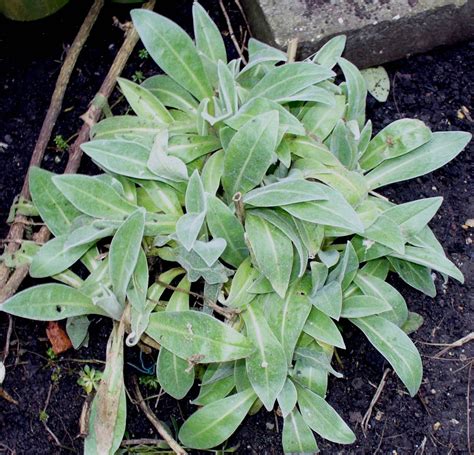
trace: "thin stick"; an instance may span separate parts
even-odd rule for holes
[[[242,199],[242,195],[239,191],[233,196],[232,200],[234,203],[236,209],[236,213],[238,218],[242,225],[244,225],[245,219],[245,211]]]
[[[361,422],[361,427],[365,437],[367,432],[370,419],[374,407],[380,397],[386,383],[386,377],[391,371],[388,367],[384,372],[381,380],[378,387],[364,416]]]
[[[234,0],[234,2],[237,6],[243,18],[246,25],[246,27],[250,37],[252,37],[253,36],[251,30],[247,17],[243,8],[239,0]]]
[[[436,358],[440,357],[450,350],[454,348],[460,347],[469,342],[473,340],[474,340],[474,332],[472,332],[467,335],[448,345],[443,349],[436,354],[435,354],[434,358]]]
[[[156,416],[151,410],[146,402],[143,397],[140,390],[136,376],[132,376],[132,381],[137,401],[136,402],[144,413],[149,421],[174,452],[180,455],[187,455],[187,453],[168,432]]]
[[[57,119],[61,111],[65,92],[78,58],[104,4],[104,0],[95,0],[86,17],[79,31],[69,49],[60,71],[51,99],[50,104],[37,141],[31,157],[27,174],[24,181],[20,196],[26,199],[30,198],[28,178],[29,170],[32,166],[40,166],[47,146]],[[23,238],[24,228],[24,223],[27,219],[22,215],[18,215],[11,226],[8,237],[13,240],[17,240]],[[8,280],[9,270],[5,265],[0,268],[0,288]],[[10,243],[5,249],[10,253],[15,252],[18,248],[17,243]]]
[[[229,16],[223,2],[223,0],[219,0],[219,4],[225,18],[229,32],[230,37],[241,59],[244,64],[247,64],[247,60],[243,54],[241,50],[240,46],[234,32]]]
[[[471,372],[473,364],[473,362],[471,361],[468,373],[468,377],[467,392],[466,397],[467,413],[466,417],[467,423],[467,437],[468,453],[471,454],[473,453],[471,449],[472,448],[471,443],[470,417],[471,411],[470,395],[471,381]]]
[[[135,439],[123,440],[121,444],[122,447],[136,446],[139,445],[148,445],[161,446],[167,443],[165,441],[160,439],[143,438],[141,439]]]
[[[121,73],[125,65],[139,38],[138,34],[132,26],[128,31],[125,39],[99,91],[93,101],[86,114],[82,117],[85,122],[80,131],[76,140],[69,150],[69,158],[66,166],[65,173],[75,173],[79,167],[82,156],[81,144],[89,139],[89,135],[90,129],[98,120],[102,111],[100,102],[107,100],[115,87],[116,79]],[[0,304],[14,294],[28,273],[29,267],[26,265],[15,269],[15,270],[6,284],[2,287],[2,274],[0,270]],[[34,241],[44,242],[48,240],[50,233],[46,226],[43,226],[35,236]],[[155,0],[151,0],[142,7],[148,9],[153,9],[155,4]]]
[[[291,63],[295,61],[297,51],[298,43],[298,38],[296,37],[289,40],[287,48],[288,63]]]
[[[8,325],[5,343],[5,347],[4,348],[2,361],[5,366],[6,362],[6,361],[9,354],[10,342],[12,332],[13,328],[13,319],[10,314],[9,316],[8,314]]]

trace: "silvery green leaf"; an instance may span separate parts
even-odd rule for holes
[[[187,213],[191,213],[196,214],[206,211],[207,207],[207,203],[206,196],[201,178],[197,170],[195,170],[191,176],[189,180],[185,196],[185,204]]]
[[[299,92],[307,87],[332,77],[335,75],[332,71],[318,65],[304,62],[296,62],[287,64],[274,68],[259,81],[251,90],[249,96],[250,98],[263,97],[276,101],[278,101]]]
[[[257,207],[271,207],[280,206],[302,202],[318,200],[328,200],[325,186],[321,184],[301,179],[285,179],[278,182],[267,185],[253,190],[247,193],[243,198],[243,202]]]
[[[351,319],[351,322],[357,326],[366,336],[371,343],[388,361],[407,388],[412,397],[416,394],[420,386],[422,378],[422,363],[420,355],[415,346],[407,335],[396,325],[381,316],[367,316],[369,317]]]
[[[327,315],[334,319],[338,320],[341,314],[342,302],[342,292],[341,283],[338,281],[332,281],[325,285],[312,296],[311,296],[310,300],[313,305]]]
[[[321,87],[317,86],[309,86],[299,92],[287,97],[286,97],[279,101],[281,103],[298,102],[315,102],[324,104],[332,106],[335,106],[336,101],[333,93]]]
[[[85,316],[75,316],[67,319],[66,327],[66,331],[69,338],[73,346],[76,350],[83,346],[87,346],[88,338],[88,329],[91,321]]]
[[[297,157],[308,159],[315,160],[321,165],[339,167],[343,167],[339,161],[323,143],[319,141],[319,138],[307,136],[301,137],[294,137],[288,136],[284,138],[287,143],[290,150],[291,154]],[[300,172],[300,174],[304,174],[304,172]],[[300,161],[296,161],[297,164]]]
[[[402,279],[404,281],[411,286],[416,289],[431,297],[436,297],[436,290],[430,268],[428,268],[414,263],[388,256],[389,261],[391,266]]]
[[[197,111],[198,104],[195,98],[185,89],[171,78],[165,75],[156,75],[145,80],[142,85],[144,87],[155,96],[166,106],[195,114]]]
[[[208,315],[201,312],[189,310],[190,311],[167,312],[155,312],[150,317],[150,324],[145,332],[164,347],[183,359],[187,359],[198,356],[201,363],[224,362],[250,356],[255,349],[249,339],[227,325]]]
[[[242,128],[248,121],[257,116],[270,111],[278,111],[279,117],[279,129],[280,135],[283,131],[289,134],[301,135],[305,135],[305,129],[298,119],[291,114],[277,102],[264,98],[257,97],[251,99],[241,107],[235,115],[225,120],[225,124],[236,130]]]
[[[102,286],[102,294],[94,295],[93,299],[94,305],[95,305],[105,312],[108,316],[118,322],[122,317],[125,307],[123,303],[119,302],[117,298],[113,292],[109,289]]]
[[[199,213],[188,213],[181,216],[178,220],[176,224],[176,234],[177,238],[187,251],[191,251],[198,237],[205,220],[206,212]]]
[[[345,116],[346,120],[356,120],[361,128],[365,122],[365,115],[367,91],[366,83],[364,78],[357,67],[344,58],[340,57],[337,61],[345,76],[347,87],[347,111]]]
[[[231,72],[227,66],[223,61],[219,61],[217,65],[219,85],[219,91],[220,99],[222,100],[225,111],[229,113],[236,113],[238,109],[238,97],[237,92],[236,83],[233,76]]]
[[[176,157],[180,159],[185,163],[188,164],[203,156],[220,148],[221,147],[220,142],[217,137],[209,135],[204,136],[193,134],[180,134],[171,136],[166,150],[168,155]]]
[[[315,103],[307,106],[309,107],[303,111],[304,114],[301,120],[304,125],[309,136],[316,136],[321,141],[325,140],[333,130],[336,124],[344,115],[346,108],[346,98],[342,95],[335,95],[335,105],[330,105],[323,103]]]
[[[400,119],[390,124],[377,134],[370,142],[366,151],[359,161],[362,168],[368,170],[372,169],[387,159],[393,158],[404,155],[414,150],[424,144],[431,140],[432,134],[430,130],[422,121],[415,119]]]
[[[265,294],[271,293],[275,292],[269,280],[262,274],[261,273],[251,285],[248,290],[249,293],[254,294]]]
[[[283,418],[285,418],[292,412],[296,405],[297,401],[297,393],[296,388],[291,379],[287,378],[282,389],[277,398],[278,405],[281,411]]]
[[[211,266],[208,266],[200,256],[194,251],[188,251],[183,247],[176,249],[176,256],[175,260],[180,263],[182,267],[186,269],[188,275],[188,279],[192,282],[198,281],[197,280],[202,277],[208,284],[213,284],[224,283],[228,281],[228,278],[233,272],[225,267],[218,261]]]
[[[356,295],[343,299],[342,311],[341,312],[341,317],[348,318],[358,318],[383,313],[392,310],[392,306],[386,301],[379,299],[379,298],[366,295],[360,296]]]
[[[392,252],[393,250],[374,241],[369,239],[366,239],[360,236],[354,236],[351,241],[357,253],[360,262],[364,262],[369,261],[383,257]]]
[[[413,247],[408,245],[405,249],[405,254],[391,253],[393,257],[424,266],[445,274],[452,277],[461,283],[464,283],[464,277],[461,271],[450,261],[444,256],[430,249],[418,247]]]
[[[35,286],[27,289],[16,294],[7,300],[1,305],[0,310],[12,315],[39,321],[54,321],[64,319],[70,317],[91,314],[105,315],[104,312],[93,304],[92,299],[81,292],[71,287],[61,284],[51,283]]]
[[[248,43],[249,59],[248,64],[243,67],[239,74],[239,83],[243,75],[253,68],[254,70],[259,65],[266,63],[271,63],[286,62],[288,56],[284,52],[259,41],[254,38],[250,38]]]
[[[359,156],[363,155],[367,149],[368,146],[372,136],[372,124],[371,120],[368,120],[366,124],[362,130],[361,129],[360,136],[358,142],[358,148]]]
[[[232,280],[232,282],[228,297],[225,303],[226,306],[236,308],[242,308],[249,304],[256,295],[250,293],[249,290],[250,286],[254,283],[259,274],[258,270],[252,267],[250,258],[249,257],[243,261],[238,268]]]
[[[188,178],[188,172],[185,163],[179,158],[168,155],[167,148],[168,150],[168,134],[165,129],[163,132],[157,135],[149,156],[147,163],[148,169],[154,174],[162,178],[177,182],[186,181]]]
[[[135,9],[131,13],[134,24],[141,39],[151,56],[165,73],[190,92],[199,100],[212,95],[212,88],[209,82],[197,50],[191,39],[183,29],[173,22],[165,17],[144,9]]]
[[[357,159],[357,143],[353,133],[350,130],[344,121],[338,120],[330,138],[330,148],[332,152],[347,169],[354,169]]]
[[[253,216],[250,213],[246,218],[245,226],[247,235],[254,254],[259,269],[271,283],[275,291],[282,297],[284,297],[289,283],[293,260],[293,248],[290,239],[281,231],[273,225],[259,217]]]
[[[224,171],[222,182],[225,191],[231,196],[239,192],[245,193],[252,189],[260,183],[273,159],[273,155],[276,148],[276,142],[278,130],[278,111],[271,111],[264,114],[258,115],[244,125],[235,135],[231,140],[225,152],[224,163]]]
[[[418,330],[424,322],[424,321],[423,317],[419,314],[414,312],[409,312],[409,315],[407,320],[403,326],[400,328],[407,334],[409,334],[414,332]]]
[[[206,220],[209,230],[214,238],[223,238],[226,242],[227,246],[222,255],[222,259],[237,268],[241,262],[248,256],[248,250],[244,238],[244,229],[232,211],[218,198],[214,196],[208,195],[207,201],[208,205],[208,210],[206,216]]]
[[[179,434],[179,438],[185,446],[197,449],[208,449],[217,446],[227,440],[237,428],[243,420],[249,411],[255,400],[256,396],[252,388],[249,388],[244,391],[214,402],[201,408],[189,417],[180,428]]]
[[[176,399],[182,399],[188,393],[194,382],[194,369],[188,370],[189,366],[187,361],[178,357],[167,349],[162,347],[159,352],[156,369],[158,381],[165,392]]]
[[[246,370],[245,359],[240,359],[234,362],[234,381],[237,392],[241,392],[251,387],[250,381],[249,381]]]
[[[426,248],[431,249],[435,251],[440,255],[445,256],[445,253],[443,247],[437,239],[432,230],[426,225],[423,229],[414,236],[409,239],[409,243],[413,245],[413,246],[417,246]]]
[[[287,137],[283,137],[283,138],[280,142],[275,152],[279,159],[281,164],[283,164],[288,169],[291,165],[291,150],[290,150],[288,142]]]
[[[308,255],[310,259],[314,258],[318,252],[321,246],[323,240],[324,234],[324,226],[308,222],[295,218],[293,220],[295,224],[298,231],[300,237],[308,252]]]
[[[336,280],[341,283],[342,291],[348,288],[355,276],[357,272],[359,267],[359,263],[357,255],[352,243],[348,241],[345,248],[344,253],[336,268],[329,273],[328,281]]]
[[[385,102],[388,98],[389,93],[390,89],[390,80],[387,72],[384,67],[378,66],[361,70],[361,73],[365,80],[368,92],[379,102]]]
[[[336,377],[339,378],[343,377],[343,375],[337,372],[331,365],[330,360],[324,350],[318,344],[314,343],[305,348],[299,347],[295,350],[295,360],[299,361],[301,364],[310,366],[317,369],[322,369],[329,372]]]
[[[430,141],[410,153],[385,161],[371,171],[365,176],[369,185],[370,189],[378,188],[395,182],[407,180],[429,173],[442,166],[454,158],[464,149],[471,139],[471,134],[464,132],[459,132],[441,132],[433,133]]]
[[[271,330],[261,309],[258,305],[251,304],[246,309],[243,316],[248,337],[256,347],[256,351],[246,358],[246,368],[248,377],[255,392],[262,402],[268,411],[272,411],[276,398],[281,391],[285,382],[287,373],[287,362],[283,348]]]
[[[92,245],[92,242],[71,247],[66,246],[68,235],[62,235],[47,242],[38,252],[33,258],[29,272],[31,277],[38,278],[42,278],[55,275],[65,270],[72,265],[82,257]]]
[[[156,207],[161,211],[167,214],[171,214],[182,215],[182,211],[179,193],[174,188],[164,182],[144,180],[139,183],[146,192]]]
[[[367,262],[361,270],[366,274],[374,276],[383,280],[385,280],[387,276],[389,271],[390,265],[389,261],[385,258],[380,258],[382,259],[378,259],[372,260]]]
[[[63,194],[77,209],[86,214],[93,217],[115,220],[122,220],[131,213],[136,210],[136,206],[131,204],[110,186],[103,182],[88,176],[82,175],[58,175],[53,178],[53,182],[56,186]]]
[[[329,187],[324,187],[328,200],[322,201],[314,201],[292,204],[281,207],[293,216],[300,219],[314,223],[343,228],[350,230],[357,233],[363,232],[364,228],[360,219],[355,211],[337,191]]]
[[[352,444],[355,440],[355,435],[333,408],[321,397],[309,390],[297,385],[298,399],[298,404],[304,420],[312,430],[324,438],[330,441],[342,444]]]
[[[213,85],[217,85],[217,65],[219,61],[226,63],[227,59],[226,50],[221,33],[216,25],[209,16],[205,9],[199,3],[194,3],[192,9],[194,32],[196,42],[196,46],[203,63],[203,65]]]
[[[32,199],[42,219],[46,224],[52,233],[56,236],[67,233],[69,227],[71,223],[80,213],[63,195],[52,181],[54,174],[38,167],[31,167],[29,171],[29,186]]]
[[[304,453],[311,454],[318,453],[319,449],[312,431],[306,423],[296,407],[295,407],[291,413],[284,417],[284,421],[282,435],[282,443],[285,454],[297,453],[306,454]]]
[[[307,318],[310,312],[312,307],[308,298],[309,290],[309,279],[306,277],[297,281],[291,285],[285,297],[282,298],[273,292],[262,296],[258,301],[262,303],[263,309],[268,323],[274,334],[281,344],[285,353],[288,365],[291,365],[294,350],[298,339],[301,334]]]
[[[224,150],[220,150],[210,155],[203,167],[201,175],[204,188],[206,192],[212,195],[216,194],[220,185],[220,180],[223,174],[224,170]]]
[[[334,67],[341,56],[344,50],[346,42],[346,35],[340,35],[331,39],[322,46],[316,53],[312,59],[312,61],[330,69]]]
[[[345,345],[342,337],[335,323],[325,314],[313,306],[303,329],[303,331],[315,339],[342,349],[345,349]]]
[[[224,398],[230,393],[235,386],[234,371],[234,362],[221,363],[209,364],[203,376],[199,390],[199,394],[191,403],[196,405],[203,406]]]
[[[201,257],[208,266],[212,266],[219,258],[221,256],[227,245],[226,241],[222,238],[214,238],[213,240],[206,242],[196,240],[193,246],[194,251]]]
[[[298,384],[310,390],[324,398],[326,396],[328,385],[328,371],[322,368],[316,368],[300,360],[295,362],[295,366],[290,372],[292,378],[295,384]]]
[[[337,264],[340,258],[340,253],[336,250],[320,250],[318,254],[319,258],[326,267],[330,268]]]
[[[104,227],[104,225],[96,223],[94,221],[88,225],[83,226],[79,227],[68,234],[64,246],[68,248],[71,248],[85,244],[91,244],[91,243],[104,238],[112,236],[115,231],[114,227]]]
[[[392,311],[384,312],[383,317],[400,327],[404,324],[408,316],[408,311],[406,303],[402,295],[392,286],[381,279],[363,272],[359,271],[354,279],[354,283],[361,289],[364,294],[378,298],[387,302],[392,307]]]
[[[386,246],[391,249],[403,254],[405,250],[405,243],[406,241],[398,224],[394,223],[394,220],[382,213],[371,225],[364,230],[363,236],[382,245]]]
[[[140,208],[130,215],[119,228],[113,238],[110,246],[109,259],[109,268],[112,285],[115,294],[120,303],[125,303],[126,292],[137,262],[141,250],[140,247],[143,237],[145,220],[145,210]]]
[[[283,232],[292,242],[297,252],[299,259],[299,268],[298,277],[302,276],[307,268],[308,254],[301,240],[297,229],[292,217],[287,213],[277,208],[272,209],[255,209],[249,212],[264,219],[272,224]]]
[[[315,261],[310,262],[312,288],[311,289],[311,296],[314,296],[316,292],[322,288],[328,276],[328,268],[326,264]]]
[[[205,115],[208,111],[209,101],[210,103],[210,98],[204,98],[200,103],[197,110],[196,121],[196,128],[198,134],[203,136],[208,135],[209,131],[209,123],[204,119]]]
[[[148,89],[133,82],[122,78],[118,78],[118,83],[121,90],[127,101],[137,116],[156,123],[166,125],[173,122],[173,118],[165,107],[158,98],[151,93]]]

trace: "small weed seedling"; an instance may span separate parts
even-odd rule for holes
[[[94,368],[89,367],[87,364],[80,372],[80,376],[77,382],[84,390],[88,394],[92,393],[93,391],[97,391],[99,386],[102,375],[102,373],[98,371]]]
[[[421,316],[410,311],[402,295],[386,279],[391,272],[424,294],[435,297],[432,271],[463,282],[463,275],[449,259],[428,225],[442,203],[441,196],[396,204],[377,194],[381,187],[427,174],[455,158],[470,140],[470,134],[454,131],[434,133],[420,120],[401,118],[372,136],[372,123],[365,117],[367,85],[383,100],[387,86],[378,73],[362,73],[342,56],[346,38],[337,36],[304,62],[287,62],[287,54],[251,38],[247,66],[240,59],[228,61],[221,34],[200,4],[193,4],[195,43],[180,27],[164,17],[146,10],[132,10],[133,22],[148,53],[164,72],[145,80],[137,71],[133,81],[119,79],[120,88],[135,115],[109,116],[93,128],[92,139],[81,148],[104,172],[99,175],[56,175],[39,168],[31,168],[29,184],[34,205],[54,237],[31,258],[30,276],[53,281],[21,291],[1,306],[3,312],[40,321],[68,319],[68,327],[79,327],[82,340],[87,333],[89,314],[109,317],[115,321],[107,348],[106,366],[99,385],[97,373],[85,368],[80,380],[87,392],[98,389],[91,406],[89,433],[84,444],[86,454],[115,454],[126,430],[126,397],[123,373],[125,344],[132,347],[140,341],[158,350],[156,379],[141,378],[142,384],[158,386],[175,399],[184,399],[197,379],[200,388],[192,403],[199,408],[182,424],[177,437],[185,447],[201,450],[219,447],[234,433],[249,412],[278,407],[283,419],[282,441],[284,453],[312,453],[318,451],[315,435],[340,444],[353,444],[355,435],[326,399],[328,375],[341,376],[331,363],[336,348],[347,349],[342,328],[349,324],[356,326],[388,361],[412,397],[417,393],[422,379],[422,360],[408,334],[421,326]],[[161,259],[170,267],[157,276],[153,265]],[[80,277],[71,268],[78,260],[89,273]],[[335,66],[346,79],[337,84]]]

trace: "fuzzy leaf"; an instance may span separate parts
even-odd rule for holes
[[[336,64],[338,59],[342,54],[344,50],[346,42],[346,35],[340,35],[331,39],[321,47],[313,57],[312,61],[330,69],[332,69]]]
[[[335,106],[322,103],[315,103],[303,111],[304,115],[301,120],[305,127],[308,135],[310,136],[314,135],[322,141],[326,139],[332,131],[337,123],[344,115],[346,108],[346,98],[340,94],[335,97]]]
[[[324,286],[313,295],[310,300],[313,305],[321,311],[332,318],[338,320],[341,314],[342,302],[342,292],[341,283],[338,281],[332,281]]]
[[[390,80],[387,72],[384,67],[380,66],[369,68],[361,70],[362,75],[365,79],[368,92],[379,102],[385,102],[388,98],[389,93],[390,89]]]
[[[318,453],[319,449],[312,431],[306,423],[298,410],[295,408],[288,416],[284,417],[284,421],[282,435],[282,443],[285,454],[297,453],[304,454],[310,454]]]
[[[364,295],[366,296],[352,296],[344,299],[341,313],[341,317],[348,318],[358,318],[381,313],[392,310],[391,305],[385,301],[375,297]]]
[[[426,267],[407,261],[394,258],[389,256],[388,259],[390,264],[398,275],[409,285],[431,297],[436,297],[436,289],[430,269]]]
[[[347,105],[346,120],[356,120],[361,128],[365,122],[365,115],[367,91],[365,79],[357,67],[345,59],[341,57],[337,61],[345,76],[347,87]]]
[[[325,314],[314,307],[312,308],[310,313],[303,328],[303,331],[315,339],[342,349],[345,349],[345,345],[342,337],[336,325],[332,320],[332,319]]]
[[[292,412],[296,405],[297,401],[297,393],[296,388],[292,381],[288,378],[287,378],[282,389],[277,398],[278,404],[284,418],[285,418]]]

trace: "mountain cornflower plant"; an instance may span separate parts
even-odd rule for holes
[[[318,452],[316,436],[341,444],[353,444],[355,434],[325,399],[329,375],[341,376],[330,363],[336,349],[345,349],[343,318],[363,332],[371,344],[386,358],[412,397],[417,393],[422,377],[422,361],[408,334],[423,323],[420,315],[410,312],[402,295],[385,280],[391,272],[416,289],[434,298],[433,271],[462,282],[464,276],[448,258],[428,225],[443,201],[437,196],[396,205],[377,193],[381,187],[427,174],[456,157],[471,139],[467,132],[432,132],[420,119],[396,120],[373,136],[371,120],[366,120],[366,81],[357,68],[341,56],[346,37],[335,37],[306,61],[288,62],[286,54],[252,38],[248,46],[249,62],[244,66],[240,59],[228,61],[220,31],[198,3],[193,6],[194,42],[175,22],[147,10],[132,10],[132,20],[148,53],[163,72],[138,84],[121,78],[118,82],[131,112],[104,119],[93,128],[91,140],[82,149],[104,172],[99,175],[56,175],[36,167],[30,171],[32,202],[55,237],[42,247],[28,241],[14,257],[3,258],[14,264],[30,262],[30,276],[53,281],[21,291],[1,306],[3,312],[40,321],[67,320],[67,328],[76,349],[85,341],[90,315],[108,316],[115,321],[107,349],[106,366],[93,401],[85,454],[115,454],[126,428],[126,398],[123,373],[124,345],[133,346],[140,342],[159,350],[155,371],[161,388],[175,399],[183,399],[197,380],[196,410],[180,428],[178,438],[183,446],[194,449],[217,448],[232,435],[250,411],[278,409],[283,418],[282,442],[285,453]],[[335,83],[339,69],[346,81]]]

